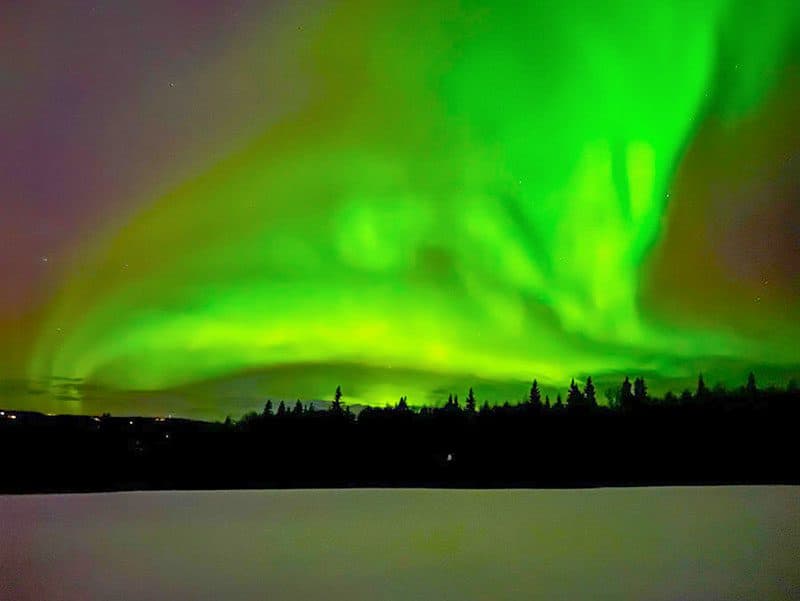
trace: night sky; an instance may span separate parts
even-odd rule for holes
[[[800,374],[800,7],[796,0],[623,1],[481,2],[474,1],[276,2],[59,2],[33,0],[0,4],[0,406],[62,412],[169,413],[217,418],[262,406],[264,398],[329,398],[338,383],[350,403],[437,403],[473,384],[480,401],[519,400],[534,376],[550,391],[592,374],[601,391],[626,375],[645,375],[653,392],[692,386],[701,370],[710,384],[739,385],[753,368],[762,384],[783,384]]]

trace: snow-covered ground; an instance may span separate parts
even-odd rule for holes
[[[0,600],[225,600],[248,599],[291,600],[378,600],[627,599],[669,600],[674,599],[800,599],[800,487],[710,487],[571,490],[327,490],[129,493],[0,497]]]

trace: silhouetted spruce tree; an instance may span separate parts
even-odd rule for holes
[[[546,410],[549,410],[551,406],[550,402],[549,395],[545,395],[545,402],[544,406]]]
[[[753,372],[750,372],[747,379],[747,383],[745,389],[747,394],[751,400],[755,398],[758,393],[755,376]]]
[[[535,409],[541,409],[541,394],[539,389],[537,380],[534,379],[530,390],[529,395],[528,401],[531,407]]]
[[[590,375],[587,379],[584,389],[584,395],[587,405],[592,408],[597,406],[596,397],[596,390]]]
[[[447,404],[446,402],[445,408],[448,409],[448,410],[453,408],[453,397],[452,392],[450,395],[449,393]]]
[[[456,410],[460,409],[459,408],[458,396],[456,393],[453,397],[453,408]]]
[[[697,390],[696,388],[695,399],[699,401],[706,400],[708,397],[708,390],[705,384],[702,373],[698,377]]]
[[[280,401],[277,412],[277,416],[279,417],[283,417],[287,414],[287,410],[284,401]]]
[[[648,397],[646,385],[644,378],[640,377],[635,379],[634,384],[634,404],[638,407],[644,405],[647,401]]]
[[[620,405],[623,410],[628,411],[634,408],[634,396],[632,390],[632,385],[627,375],[621,386],[620,393]]]
[[[264,407],[263,414],[264,417],[271,417],[273,414],[273,404],[271,400],[267,400]]]
[[[560,393],[558,393],[557,396],[556,401],[553,408],[555,409],[559,409],[559,410],[563,408],[562,398]]]
[[[342,393],[341,386],[337,386],[335,391],[334,400],[332,404],[330,409],[332,413],[338,414],[342,413],[343,409],[341,401],[343,395]]]
[[[470,413],[475,413],[476,407],[476,401],[472,387],[470,387],[466,401],[466,411]]]
[[[485,401],[483,405],[481,407],[480,412],[483,416],[488,415],[491,411],[490,405],[489,405],[488,401]]]
[[[302,416],[303,412],[303,406],[300,400],[298,398],[292,412],[294,416]]]
[[[401,396],[396,408],[399,411],[403,412],[407,412],[409,409],[407,402],[407,397],[403,396]]]
[[[576,408],[584,406],[584,398],[579,388],[575,382],[573,377],[568,391],[567,400],[567,406],[570,408]]]

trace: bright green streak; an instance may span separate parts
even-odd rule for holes
[[[352,362],[503,379],[543,378],[562,382],[579,370],[598,372],[639,366],[647,356],[647,367],[675,373],[680,357],[782,353],[707,332],[673,333],[645,321],[637,304],[640,266],[659,234],[673,170],[691,136],[709,112],[732,123],[754,110],[779,77],[798,32],[797,2],[706,2],[585,2],[508,3],[487,2],[381,3],[369,9],[339,4],[295,40],[287,34],[287,56],[302,55],[305,67],[296,80],[307,92],[306,102],[251,147],[155,203],[91,252],[92,262],[67,280],[31,364],[31,374],[82,377],[113,387],[155,389],[275,364]],[[395,400],[400,391],[375,389],[371,401]]]

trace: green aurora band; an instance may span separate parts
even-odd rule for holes
[[[756,110],[777,84],[784,69],[796,60],[800,3],[716,0],[655,2],[585,0],[571,3],[421,2],[340,3],[298,26],[288,13],[283,24],[256,33],[295,59],[293,78],[302,97],[246,148],[159,199],[153,199],[130,220],[87,245],[54,302],[29,366],[31,378],[74,377],[115,389],[158,390],[271,366],[349,364],[510,381],[540,380],[561,384],[574,375],[637,369],[682,376],[682,361],[712,355],[750,361],[764,356],[790,363],[798,358],[790,346],[759,344],[713,328],[682,330],[646,317],[638,302],[642,267],[663,228],[671,183],[686,147],[708,116],[732,125]],[[360,388],[359,399],[381,404],[404,391],[378,385]]]

